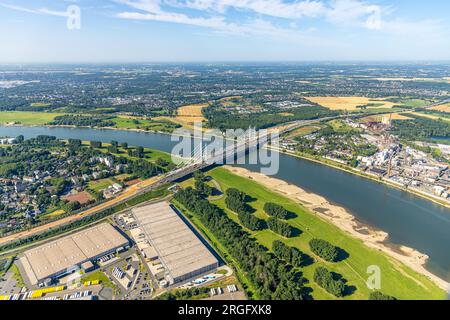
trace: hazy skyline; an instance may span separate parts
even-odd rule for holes
[[[447,1],[367,0],[327,0],[305,1],[270,0],[53,0],[17,1],[0,0],[0,40],[2,44],[0,52],[0,63],[29,62],[137,62],[167,61],[176,62],[221,61],[303,61],[444,60],[450,60],[450,24],[446,18],[450,5]],[[76,17],[78,8],[81,14],[79,22]]]

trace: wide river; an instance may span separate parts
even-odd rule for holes
[[[322,165],[290,156],[280,154],[280,171],[274,176],[311,192],[321,195],[330,201],[348,209],[358,220],[371,226],[389,233],[389,243],[396,245],[403,245],[414,248],[430,257],[426,268],[443,279],[450,281],[450,210],[444,207],[397,189],[354,175]],[[14,137],[21,134],[28,138],[38,135],[51,135],[64,139],[72,138],[86,140],[95,140],[106,142],[114,140],[136,146],[142,146],[170,152],[174,144],[168,135],[128,131],[107,130],[36,127],[6,127],[0,126],[0,136],[10,136]],[[259,171],[259,167],[255,165],[242,165],[250,170]]]

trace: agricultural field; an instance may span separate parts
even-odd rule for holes
[[[11,123],[25,125],[44,125],[54,120],[55,117],[63,115],[62,113],[38,112],[32,112],[10,111],[6,111],[4,112],[0,112],[0,124],[7,124]]]
[[[384,99],[361,97],[305,97],[305,99],[329,109],[334,110],[338,110],[355,111],[359,110],[363,107],[371,108],[385,108],[390,109],[397,105],[393,102],[388,101]]]
[[[431,78],[413,77],[409,78],[403,77],[399,77],[395,78],[395,77],[390,78],[386,77],[387,78],[369,78],[370,80],[385,81],[383,82],[390,81],[409,82],[431,82],[446,83],[450,83],[450,78],[446,77],[440,78]]]
[[[177,115],[175,118],[176,122],[184,124],[191,125],[195,122],[202,122],[206,120],[202,114],[202,110],[208,106],[208,104],[197,104],[193,105],[189,105],[181,107],[177,109]]]
[[[390,114],[386,114],[374,115],[360,119],[364,122],[379,121],[377,122],[384,120],[382,119],[388,117],[386,118],[393,120],[413,120],[413,118],[409,117],[405,114],[399,113],[394,113]]]
[[[281,205],[291,212],[296,214],[296,218],[288,220],[289,224],[301,230],[301,235],[287,239],[267,230],[257,232],[247,231],[261,244],[271,250],[273,240],[280,240],[291,246],[296,247],[311,257],[315,256],[310,250],[308,243],[311,239],[316,238],[324,239],[346,251],[348,255],[346,259],[336,263],[329,263],[315,257],[314,262],[302,268],[303,275],[310,281],[306,285],[312,289],[312,296],[316,299],[336,299],[312,281],[314,270],[319,266],[326,266],[329,270],[342,274],[347,281],[347,285],[353,287],[354,291],[343,299],[367,299],[370,292],[366,284],[368,265],[377,265],[381,268],[383,276],[383,292],[401,299],[443,299],[446,294],[427,278],[415,272],[379,251],[366,247],[363,242],[348,235],[333,225],[315,215],[297,203],[285,197],[262,186],[256,182],[236,175],[222,168],[217,168],[206,173],[219,183],[224,192],[229,188],[236,188],[247,193],[253,200],[248,204],[256,210],[255,215],[266,220],[268,217],[262,208],[266,202],[272,202]],[[226,208],[224,198],[211,202],[223,209],[230,218],[239,223],[237,215]]]
[[[450,113],[450,103],[449,103],[447,104],[446,104],[438,106],[433,107],[429,110],[434,110],[436,111]]]
[[[113,184],[115,183],[110,179],[100,179],[102,180],[92,181],[89,184],[89,189],[91,189],[96,192],[100,192],[100,191],[104,190]]]
[[[450,115],[446,116],[441,114],[435,113],[414,112],[413,112],[411,114],[419,117],[426,118],[434,120],[442,120],[450,122]]]

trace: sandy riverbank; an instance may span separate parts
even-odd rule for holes
[[[277,192],[302,205],[310,210],[318,216],[332,223],[342,230],[363,241],[365,245],[383,252],[408,266],[415,271],[428,277],[444,290],[450,289],[450,283],[447,282],[428,271],[424,266],[428,259],[427,255],[421,253],[414,249],[403,246],[394,248],[385,244],[389,234],[383,231],[376,230],[357,221],[355,217],[344,208],[331,203],[323,197],[306,191],[297,186],[289,184],[283,180],[272,178],[257,172],[252,172],[243,168],[224,166],[229,171],[243,177],[249,178],[273,191]]]

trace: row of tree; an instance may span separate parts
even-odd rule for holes
[[[289,224],[283,221],[273,217],[271,217],[267,220],[267,224],[270,230],[284,237],[288,238],[293,237],[295,233],[295,229]]]
[[[229,188],[226,192],[226,196],[225,203],[228,209],[238,214],[249,214],[251,210],[250,209],[246,202],[247,196],[245,193],[241,192],[238,190],[233,188]]]
[[[97,116],[91,115],[87,116],[81,115],[61,115],[63,116],[58,116],[54,118],[55,119],[48,124],[53,125],[79,126],[90,127],[110,127],[116,125],[112,120],[111,122],[112,117],[104,116]]]
[[[304,299],[309,297],[308,293],[303,284],[302,276],[290,266],[280,259],[276,257],[259,244],[244,231],[241,226],[228,217],[221,209],[205,200],[199,192],[190,187],[181,190],[175,195],[175,199],[185,207],[200,220],[203,225],[210,230],[233,258],[234,260],[238,262],[241,269],[246,275],[249,281],[260,299],[293,300]]]
[[[325,260],[329,262],[336,262],[338,258],[339,254],[339,252],[338,248],[326,241],[321,239],[312,239],[309,243],[310,248],[313,253]]]
[[[213,195],[214,189],[213,187],[209,186],[206,182],[206,177],[203,172],[199,171],[198,171],[194,173],[195,187],[195,189],[200,192],[203,196],[207,197]]]
[[[289,211],[287,211],[284,207],[277,204],[268,202],[269,203],[265,203],[264,208],[265,213],[273,217],[286,220],[287,219],[289,218]]]
[[[285,261],[295,267],[300,267],[302,263],[302,256],[303,256],[302,252],[298,249],[294,247],[290,247],[285,244],[282,241],[276,240],[272,243],[272,250],[275,256],[276,256],[280,259]]]
[[[260,219],[249,213],[240,212],[238,215],[239,220],[243,226],[250,230],[254,231],[258,231],[266,229],[266,224],[264,220]]]
[[[314,281],[321,287],[331,294],[337,297],[343,297],[345,294],[346,286],[344,281],[341,276],[333,273],[324,267],[319,267],[315,269],[314,277]]]

